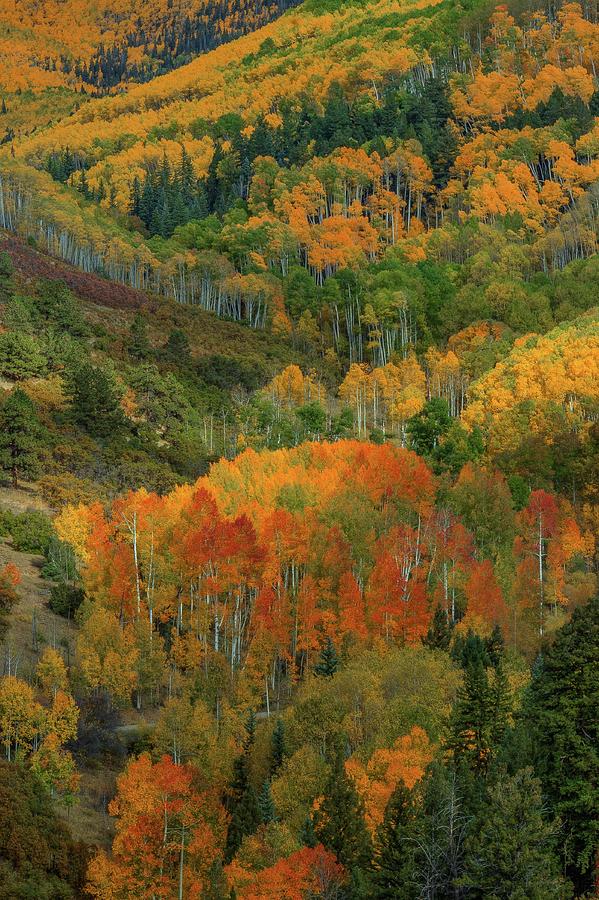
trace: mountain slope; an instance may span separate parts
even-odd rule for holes
[[[3,5],[0,17],[0,70],[0,88],[9,91],[64,86],[103,92],[129,81],[147,80],[161,71],[167,71],[189,61],[193,56],[263,25],[293,4],[293,0],[265,0],[259,3],[235,2],[210,3],[205,0],[153,0],[140,6],[133,0],[101,0],[93,3],[88,0],[66,3],[56,0],[40,3],[29,0],[8,0]]]
[[[566,4],[551,22],[540,13],[519,23],[502,7],[490,16],[485,3],[474,3],[469,12],[454,2],[381,2],[327,7],[310,2],[254,33],[215,50],[177,71],[117,96],[90,103],[59,124],[16,143],[1,165],[9,175],[2,223],[44,239],[49,250],[123,280],[188,300],[203,292],[202,282],[226,298],[224,309],[233,316],[237,300],[260,294],[271,314],[257,317],[260,325],[282,313],[280,284],[291,264],[304,266],[320,284],[335,273],[381,258],[389,247],[401,247],[410,259],[461,257],[464,251],[459,232],[468,224],[485,223],[532,247],[534,266],[544,271],[594,253],[597,246],[593,187],[599,173],[597,136],[599,99],[594,75],[599,29],[576,4]],[[208,234],[184,230],[165,243],[147,237],[171,238],[177,227],[215,213],[227,228],[211,222]],[[195,251],[219,253],[217,289],[205,265],[198,274]],[[66,191],[31,168],[46,168],[58,182],[67,182],[78,191]],[[16,201],[23,189],[31,199],[29,207]]]

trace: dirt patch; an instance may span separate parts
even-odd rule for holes
[[[74,625],[51,611],[47,605],[50,589],[50,584],[41,577],[41,571],[44,561],[42,557],[16,551],[4,541],[0,545],[0,567],[12,562],[21,573],[21,581],[17,589],[20,600],[12,610],[10,628],[3,647],[3,674],[12,674],[32,681],[38,660],[45,647],[50,646],[61,651],[68,666],[71,662],[74,649],[75,629]]]
[[[25,512],[33,510],[40,511],[51,517],[54,515],[54,511],[45,502],[38,494],[34,485],[28,484],[21,484],[19,488],[15,489],[6,485],[0,486],[0,509],[8,510],[15,514],[21,514]]]
[[[59,807],[57,811],[68,825],[74,838],[84,842],[91,846],[109,850],[114,836],[114,821],[108,813],[108,804],[116,792],[116,779],[118,770],[103,766],[102,768],[81,771],[81,778],[78,802],[71,808]]]
[[[17,551],[5,540],[0,540],[0,568],[7,563],[13,563],[20,572],[21,581],[17,588],[19,600],[10,615],[10,627],[4,643],[0,646],[2,673],[15,675],[32,683],[35,677],[35,668],[44,649],[49,645],[61,652],[68,666],[73,662],[77,629],[75,624],[53,613],[47,606],[51,584],[40,575],[44,561],[41,556]],[[93,846],[109,848],[113,837],[113,824],[108,812],[108,803],[115,791],[117,770],[103,764],[101,768],[81,770],[80,792],[76,803],[70,810],[57,803],[57,811],[70,827],[74,837]],[[53,511],[30,489],[4,489],[0,490],[0,509],[9,509],[16,514],[35,509],[51,515]]]

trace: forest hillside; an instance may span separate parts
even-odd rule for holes
[[[530,0],[315,0],[257,5],[168,2],[43,3],[4,4],[0,16],[0,84],[0,514],[0,748],[0,795],[17,813],[0,826],[0,897],[207,900],[561,900],[599,897],[599,82],[597,5]]]

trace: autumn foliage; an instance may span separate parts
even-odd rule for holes
[[[418,642],[426,632],[437,604],[444,610],[448,622],[455,622],[470,606],[492,622],[505,620],[505,605],[491,565],[476,559],[472,537],[452,513],[435,508],[435,479],[423,461],[407,450],[350,442],[304,445],[292,451],[256,453],[248,450],[231,462],[223,460],[195,485],[182,487],[163,498],[140,490],[115,501],[108,516],[98,507],[67,509],[56,522],[61,536],[74,545],[81,561],[86,588],[95,599],[94,609],[84,625],[77,645],[82,672],[90,687],[102,686],[122,700],[134,688],[140,637],[145,630],[158,651],[165,629],[173,629],[180,649],[193,640],[200,656],[223,655],[234,671],[248,665],[257,678],[268,678],[282,665],[303,671],[326,635],[350,641]]]

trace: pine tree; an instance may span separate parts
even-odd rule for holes
[[[300,840],[303,845],[310,848],[316,847],[318,843],[318,839],[315,832],[313,817],[309,815],[306,819],[302,827],[300,834]]]
[[[14,269],[10,255],[3,250],[0,254],[0,302],[5,302],[12,297],[14,290],[14,286],[12,278]]]
[[[78,189],[85,199],[90,199],[90,195],[91,196],[86,174],[85,169],[82,168],[80,172],[79,182],[77,186]]]
[[[122,430],[125,424],[125,419],[113,384],[104,371],[88,362],[85,362],[69,373],[66,386],[71,402],[71,414],[76,423],[94,437],[106,438],[114,435]]]
[[[493,666],[498,666],[505,649],[505,642],[501,628],[498,624],[495,624],[492,633],[486,641],[486,648],[490,661]]]
[[[451,656],[463,669],[467,669],[471,665],[479,664],[485,669],[491,664],[486,641],[469,629],[466,636],[457,635],[451,649]]]
[[[46,321],[60,333],[67,332],[79,337],[87,335],[87,327],[78,301],[64,281],[57,279],[44,279],[40,283],[37,295],[34,299],[35,308]]]
[[[482,900],[489,897],[498,900],[561,900],[572,894],[560,873],[556,847],[556,837],[560,827],[545,820],[540,783],[534,776],[531,768],[518,771],[513,777],[504,776],[490,789],[488,799],[466,842],[465,873],[459,884],[467,889],[467,896]]]
[[[372,848],[364,817],[364,806],[352,780],[346,773],[343,753],[340,747],[336,752],[322,802],[314,817],[314,831],[319,841],[336,856],[339,862],[347,868],[357,882],[361,881],[361,875],[369,869],[372,853]]]
[[[150,345],[147,332],[147,323],[145,318],[137,312],[130,327],[130,332],[127,347],[128,353],[134,358],[140,360],[148,357],[150,350]]]
[[[272,795],[269,780],[265,781],[258,799],[258,807],[262,824],[267,824],[277,821],[276,811]]]
[[[276,723],[272,734],[271,743],[271,756],[270,771],[271,777],[277,773],[283,762],[286,754],[285,731],[283,721],[279,718]]]
[[[451,642],[452,634],[452,630],[449,624],[447,615],[441,607],[437,605],[431,624],[425,637],[422,638],[422,643],[430,649],[448,650]]]
[[[132,181],[129,206],[129,213],[134,216],[141,218],[142,189],[139,178],[137,174]]]
[[[319,659],[317,663],[314,667],[314,674],[320,677],[332,677],[338,669],[339,661],[335,647],[331,638],[328,635],[321,650]]]
[[[511,693],[509,683],[500,657],[491,673],[490,690],[490,697],[492,724],[490,734],[491,746],[496,750],[502,745],[507,731],[509,718],[512,710]]]
[[[510,706],[507,682],[502,671],[496,672],[491,682],[481,661],[476,659],[465,668],[463,685],[460,689],[450,717],[448,738],[446,744],[447,748],[452,751],[454,759],[458,764],[463,762],[474,772],[479,775],[485,775],[504,735],[507,724],[507,717]]]
[[[410,900],[414,895],[415,840],[414,836],[415,811],[411,793],[400,780],[387,805],[383,822],[377,831],[376,849],[374,861],[373,897],[383,900]]]
[[[552,645],[546,650],[533,671],[533,677],[520,715],[520,728],[531,733],[532,762],[552,808],[563,822],[562,840],[567,873],[581,894],[592,890],[599,842],[599,677],[599,597],[595,597],[585,606],[574,611],[571,621],[558,632]]]
[[[40,426],[35,407],[25,392],[16,387],[5,401],[0,410],[0,467],[11,475],[13,488],[18,488],[20,478],[34,479],[39,472]]]
[[[155,188],[154,181],[150,172],[147,172],[143,184],[139,201],[139,208],[138,215],[145,225],[149,228],[156,203],[156,197],[157,193]]]
[[[229,862],[233,859],[245,836],[254,833],[261,821],[261,814],[257,797],[249,776],[249,768],[255,737],[256,722],[254,712],[251,710],[246,725],[246,735],[242,751],[235,761],[233,780],[226,806],[230,816],[225,852],[225,861]]]
[[[181,147],[181,158],[177,174],[177,182],[183,198],[186,202],[190,199],[194,190],[196,179],[192,160],[184,147]]]
[[[163,357],[167,360],[176,364],[181,367],[188,366],[191,362],[191,353],[189,341],[185,333],[179,329],[172,329],[163,350]]]

